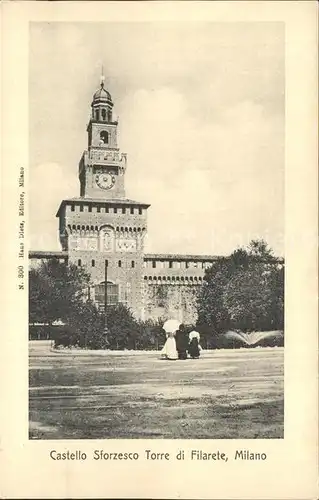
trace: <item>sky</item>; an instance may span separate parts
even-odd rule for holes
[[[79,196],[78,163],[87,144],[86,126],[89,119],[92,96],[99,85],[102,64],[106,80],[106,86],[113,98],[115,115],[119,117],[119,148],[129,156],[126,174],[126,197],[150,204],[145,252],[225,255],[257,238],[264,238],[277,255],[284,255],[284,135],[285,97],[284,32],[282,23],[214,23],[210,22],[122,23],[53,23],[30,23],[29,88],[29,180],[30,250],[59,250],[57,210],[62,199]]]

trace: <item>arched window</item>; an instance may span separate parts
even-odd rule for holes
[[[106,110],[104,109],[103,108],[101,112],[102,116],[102,120],[105,121],[106,119]]]
[[[96,110],[96,120],[99,120],[99,110]]]
[[[118,304],[119,300],[119,286],[108,281],[107,284],[107,305],[110,305],[109,306]],[[105,301],[105,282],[103,282],[98,285],[95,286],[95,300],[100,307],[104,307]]]
[[[103,144],[108,144],[109,140],[109,135],[107,131],[101,131],[100,134],[100,138],[101,142],[105,143]]]

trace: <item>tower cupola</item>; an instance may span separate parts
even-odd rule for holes
[[[91,105],[92,109],[92,120],[100,122],[112,122],[112,113],[113,103],[111,95],[105,88],[104,83],[104,77],[102,74],[101,79],[100,88],[94,93],[93,98]]]

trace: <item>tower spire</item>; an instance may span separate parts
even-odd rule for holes
[[[101,72],[100,81],[101,88],[105,87],[104,86],[105,77],[104,74],[104,69],[102,64],[101,68]]]

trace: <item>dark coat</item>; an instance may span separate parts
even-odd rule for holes
[[[178,352],[182,352],[187,351],[188,347],[188,341],[189,343],[188,335],[184,332],[180,330],[179,329],[176,333],[175,339],[176,341],[176,347]]]
[[[188,351],[191,357],[194,358],[199,358],[200,354],[199,347],[198,339],[197,338],[193,338],[190,342],[189,344]]]

